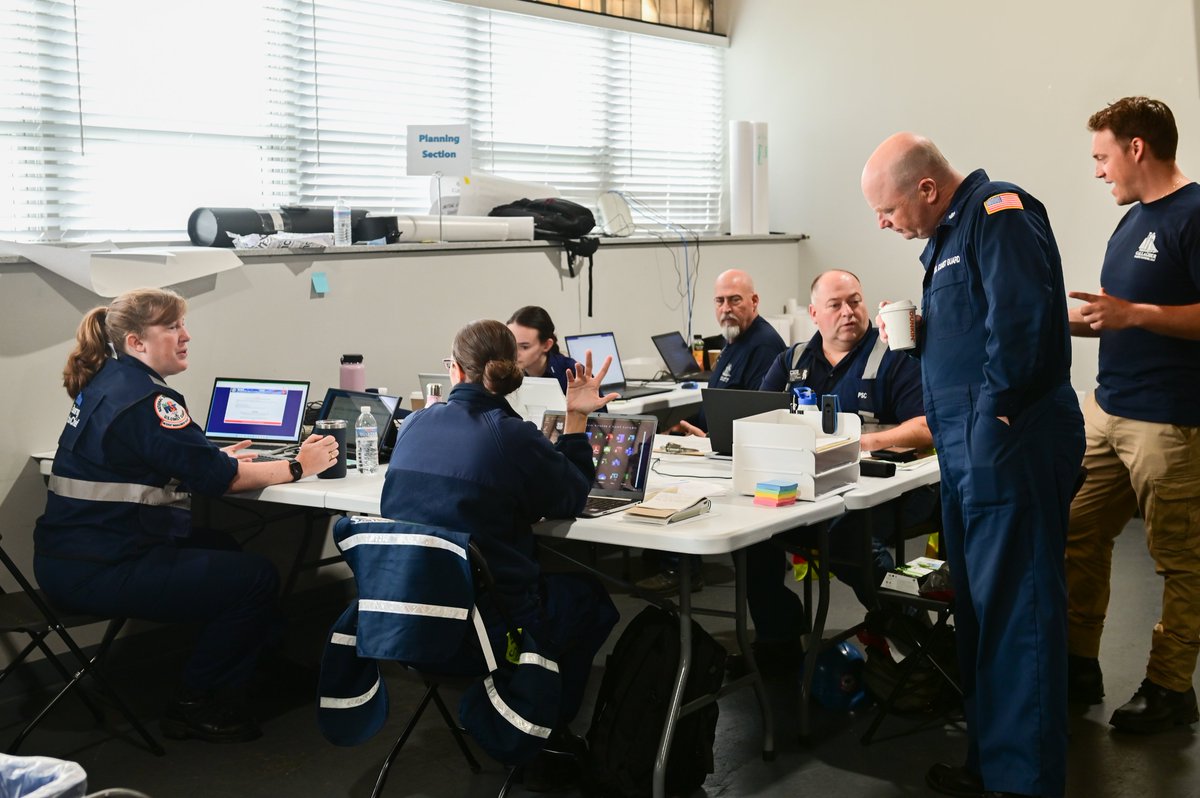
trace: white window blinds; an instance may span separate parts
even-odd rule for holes
[[[438,0],[157,0],[6,0],[0,20],[0,163],[9,178],[0,187],[0,236],[22,240],[184,240],[187,215],[198,206],[270,208],[288,204],[331,205],[339,195],[356,208],[422,214],[430,207],[430,178],[405,175],[408,124],[469,124],[473,133],[473,168],[515,178],[553,183],[571,198],[593,207],[602,190],[627,191],[659,219],[700,231],[715,231],[720,214],[723,52],[720,48],[494,11]]]

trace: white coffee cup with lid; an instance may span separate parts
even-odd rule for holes
[[[916,307],[911,301],[903,300],[884,305],[879,312],[881,320],[886,329],[889,349],[896,351],[912,349],[916,347]]]

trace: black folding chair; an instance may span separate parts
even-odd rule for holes
[[[0,674],[0,685],[23,663],[34,650],[39,650],[65,683],[59,691],[25,726],[8,746],[7,753],[15,754],[24,741],[66,694],[71,693],[78,695],[99,724],[104,720],[103,712],[82,688],[76,690],[84,676],[88,677],[130,724],[153,754],[162,755],[166,752],[152,736],[102,675],[98,668],[125,622],[125,618],[108,618],[76,613],[60,613],[53,609],[42,592],[34,586],[0,544],[0,560],[18,585],[21,592],[4,592],[0,587],[0,633],[14,633],[28,635],[29,641]],[[67,630],[104,622],[108,624],[101,642],[93,655],[89,658]],[[66,655],[56,655],[46,641],[52,635],[57,636],[66,646],[75,663],[73,669],[64,661]]]

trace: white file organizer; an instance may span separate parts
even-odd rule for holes
[[[859,478],[861,420],[856,414],[838,413],[838,431],[833,436],[822,433],[820,412],[791,413],[787,410],[774,410],[733,421],[733,478],[735,492],[753,496],[757,483],[769,480],[784,480],[797,482],[797,499],[810,501],[855,485]]]

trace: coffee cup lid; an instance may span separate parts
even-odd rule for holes
[[[915,305],[910,300],[901,300],[894,302],[892,302],[880,308],[880,312],[884,312],[900,310],[910,310],[915,309]]]

